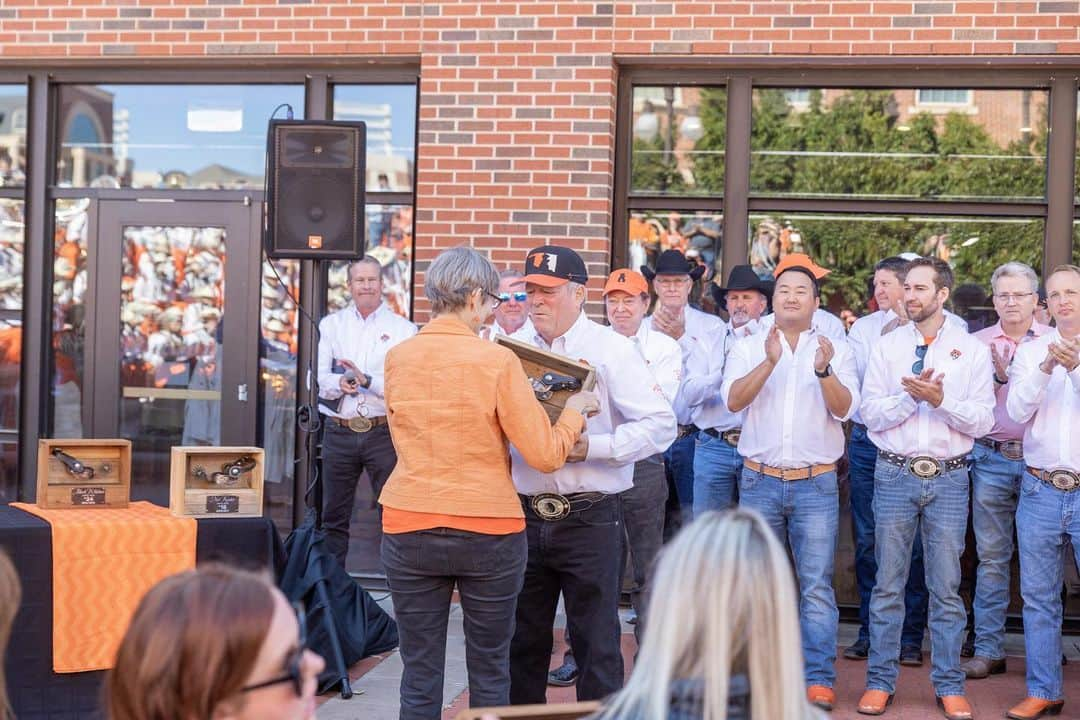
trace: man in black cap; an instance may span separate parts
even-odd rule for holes
[[[583,310],[587,274],[584,262],[572,249],[545,245],[528,252],[524,278],[533,328],[520,330],[512,338],[561,355],[586,362],[596,369],[596,391],[601,406],[598,414],[588,419],[586,431],[571,453],[565,466],[554,473],[542,473],[527,465],[520,454],[511,446],[512,479],[521,496],[525,516],[528,556],[523,587],[518,599],[515,633],[510,647],[511,703],[518,704],[544,703],[553,640],[552,629],[560,591],[565,599],[567,622],[580,669],[577,700],[601,699],[622,687],[621,629],[618,616],[619,579],[624,549],[624,533],[619,493],[631,489],[635,462],[664,451],[677,434],[675,414],[641,355],[628,338],[589,319]]]
[[[680,404],[684,404],[692,423],[702,429],[694,448],[693,471],[693,513],[695,517],[707,511],[726,509],[734,504],[736,489],[743,462],[737,448],[745,412],[731,412],[719,396],[731,347],[740,339],[756,333],[759,328],[758,319],[766,312],[773,288],[773,281],[760,279],[749,264],[733,267],[725,288],[712,284],[712,291],[718,306],[726,309],[730,320],[705,343],[701,343],[691,351],[685,362],[685,376],[678,396]]]
[[[654,269],[642,265],[641,272],[652,285],[658,301],[649,319],[650,328],[670,336],[679,343],[685,361],[693,350],[709,344],[711,336],[722,331],[721,319],[690,306],[689,297],[693,285],[705,272],[704,266],[690,264],[681,252],[669,248],[658,257]],[[678,501],[679,511],[671,516],[664,534],[669,537],[679,524],[689,522],[692,516],[694,480],[693,475],[694,450],[699,428],[692,424],[688,415],[677,408],[679,426],[677,439],[665,454],[669,485]]]

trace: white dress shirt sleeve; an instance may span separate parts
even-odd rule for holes
[[[693,350],[686,358],[682,384],[679,393],[681,402],[688,410],[699,407],[718,393],[723,377],[722,368],[725,333],[717,332],[710,339],[710,343],[698,343]]]
[[[1052,375],[1044,372],[1038,366],[1045,355],[1040,356],[1044,347],[1042,343],[1031,343],[1018,348],[1009,370],[1009,392],[1006,399],[1006,411],[1015,422],[1023,424],[1029,422],[1043,403]]]
[[[901,424],[917,410],[917,403],[906,391],[893,392],[889,374],[889,363],[884,351],[886,343],[878,343],[870,353],[862,386],[860,414],[869,430],[881,432]]]
[[[334,332],[334,324],[332,316],[327,316],[319,322],[319,338],[317,354],[317,379],[319,387],[319,396],[329,400],[335,400],[342,396],[343,392],[340,386],[340,375],[332,373]]]
[[[725,406],[732,412],[729,400],[731,389],[734,383],[749,374],[757,364],[753,362],[751,343],[758,342],[763,344],[765,335],[742,339],[734,345],[728,354],[726,366],[720,390],[721,399]]]
[[[856,371],[860,380],[865,377],[868,358],[872,344],[869,336],[871,322],[856,322],[852,327],[847,337],[847,342],[856,365]]]
[[[1073,390],[1080,393],[1080,365],[1079,365],[1066,375],[1070,379]]]
[[[994,421],[993,412],[996,401],[993,385],[993,368],[988,347],[980,343],[974,349],[973,365],[969,374],[969,384],[962,396],[951,395],[947,390],[939,407],[932,411],[942,417],[945,423],[957,431],[974,438],[984,437],[993,427]]]
[[[851,401],[846,413],[842,416],[832,415],[838,422],[844,422],[850,419],[859,408],[861,399],[860,382],[853,353],[850,347],[845,343],[835,346],[836,352],[832,362],[832,366],[838,380],[849,392],[851,396]]]
[[[606,391],[612,412],[614,429],[609,433],[589,434],[587,460],[602,460],[613,466],[622,466],[661,453],[671,445],[677,434],[676,418],[672,406],[661,394],[652,390],[658,384],[639,353],[628,341],[619,343],[612,362],[605,370]]]

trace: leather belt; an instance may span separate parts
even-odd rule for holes
[[[953,471],[964,468],[967,463],[967,455],[960,455],[942,460],[929,456],[904,456],[880,449],[878,457],[889,463],[903,468],[920,479],[930,479],[938,476],[943,472]]]
[[[348,419],[332,416],[328,416],[333,422],[354,432],[359,433],[365,433],[377,427],[388,424],[386,416],[367,417],[357,416]]]
[[[741,434],[741,428],[735,428],[724,431],[720,431],[715,428],[706,428],[701,431],[714,438],[723,440],[732,447],[737,447]]]
[[[700,430],[694,423],[689,425],[678,425],[678,431],[676,440],[682,439]]]
[[[546,521],[557,521],[565,518],[573,512],[582,511],[611,498],[617,497],[617,495],[597,492],[584,492],[565,495],[551,492],[546,492],[533,495],[519,495],[525,509],[530,510],[538,517]]]
[[[1021,440],[1009,440],[999,441],[986,437],[981,438],[977,438],[975,442],[1001,454],[1005,458],[1011,460],[1019,460],[1023,458],[1023,444]]]
[[[1065,469],[1047,470],[1039,469],[1028,466],[1027,469],[1031,474],[1043,482],[1059,490],[1066,492],[1070,492],[1080,489],[1080,473]]]
[[[818,464],[796,468],[778,468],[760,463],[744,458],[743,463],[745,467],[752,471],[785,481],[804,480],[836,470],[836,463],[824,464]]]

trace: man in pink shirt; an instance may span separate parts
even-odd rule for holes
[[[961,666],[968,679],[978,679],[1006,671],[1004,646],[1005,618],[1010,596],[1010,563],[1013,552],[1013,532],[1019,488],[1025,471],[1023,443],[1025,424],[1011,420],[1005,408],[1009,389],[1009,367],[1019,345],[1048,333],[1052,329],[1034,320],[1038,297],[1038,277],[1032,268],[1020,262],[1009,262],[995,269],[991,279],[994,306],[999,318],[998,323],[974,333],[975,337],[989,346],[993,362],[995,395],[994,426],[988,435],[977,439],[971,454],[973,489],[972,519],[979,562],[974,602],[975,626],[975,654]]]

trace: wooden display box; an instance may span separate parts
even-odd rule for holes
[[[595,385],[595,369],[585,363],[571,360],[565,357],[501,335],[496,338],[496,342],[512,350],[518,357],[527,376],[532,380],[539,378],[545,373],[550,371],[562,375],[572,376],[581,382],[581,389],[592,390]],[[578,391],[558,390],[553,392],[550,398],[540,400],[553,424],[557,421],[565,405],[567,398]]]
[[[170,496],[170,509],[173,515],[201,518],[210,517],[259,517],[263,515],[264,449],[252,447],[176,446],[171,448]],[[234,477],[229,475],[229,466],[237,462],[241,468]]]
[[[70,508],[125,508],[129,505],[132,449],[130,441],[125,439],[40,439],[39,444],[37,475],[37,506],[45,509]]]

